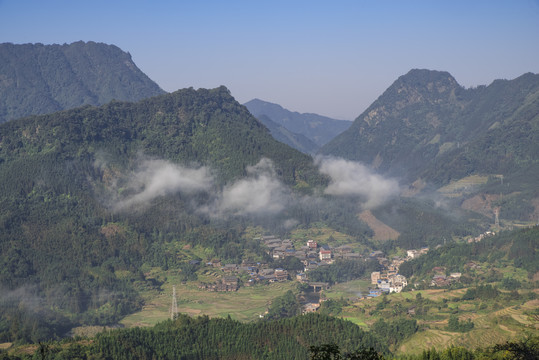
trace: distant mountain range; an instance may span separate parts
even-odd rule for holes
[[[134,64],[129,53],[124,52],[116,46],[100,43],[79,41],[71,44],[57,45],[29,44],[17,45],[9,43],[0,44],[0,123],[25,116],[49,113],[85,105],[101,105],[113,99],[125,101],[134,101],[165,93],[160,87],[150,79]]]
[[[305,136],[301,134],[291,132],[290,130],[283,126],[275,122],[265,115],[258,116],[258,120],[263,124],[269,129],[271,134],[275,139],[296,149],[304,153],[309,154],[314,154],[319,150],[319,146],[310,139]]]
[[[319,147],[323,145],[345,130],[351,125],[351,121],[342,120],[338,120],[311,113],[303,113],[293,112],[286,109],[277,104],[266,102],[258,99],[254,99],[244,104],[252,114],[265,124],[268,128],[273,129],[272,133],[276,138],[291,137],[287,135],[278,135],[274,125],[266,123],[268,118],[275,123],[283,127],[293,134],[301,134],[313,142]],[[301,150],[299,147],[294,146],[295,141],[285,142],[289,145]],[[300,141],[301,147],[310,148],[311,146]],[[261,118],[264,114],[267,118]]]

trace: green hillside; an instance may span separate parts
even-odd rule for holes
[[[127,101],[134,101],[165,93],[135,65],[129,53],[125,53],[116,46],[99,43],[79,41],[71,44],[58,45],[26,44],[19,45],[8,43],[0,44],[0,123],[29,115],[43,114],[76,107],[86,104],[95,105],[105,104],[113,99]]]
[[[259,257],[265,256],[260,244],[242,237],[243,221],[218,217],[221,208],[237,214],[236,208],[227,208],[213,197],[229,188],[229,203],[235,204],[238,189],[250,190],[251,182],[238,182],[236,187],[230,187],[233,182],[247,175],[267,188],[283,191],[280,183],[306,191],[326,181],[317,171],[309,157],[274,140],[266,129],[242,106],[234,100],[225,87],[212,90],[183,90],[134,103],[115,102],[99,107],[88,106],[62,112],[10,121],[0,126],[0,285],[2,289],[0,327],[0,340],[37,340],[60,336],[75,324],[109,324],[140,308],[142,301],[136,288],[155,285],[141,273],[141,266],[179,267],[181,260],[165,245],[179,240],[208,249],[207,255],[230,261],[240,261],[244,253]],[[268,159],[264,170],[251,170],[263,158]],[[153,171],[160,175],[151,181],[146,178]],[[166,190],[153,189],[161,184]],[[147,199],[148,191],[157,191]]]

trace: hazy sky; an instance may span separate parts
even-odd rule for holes
[[[256,98],[277,103],[293,111],[311,112],[342,119],[354,119],[363,111],[399,76],[416,67],[449,71],[462,86],[488,85],[496,78],[512,79],[526,72],[539,73],[539,0],[463,0],[410,0],[334,1],[256,0],[241,1],[227,0],[211,1],[151,0],[0,0],[0,42],[60,44],[82,40],[113,44],[130,53],[138,67],[165,90],[172,91],[185,87],[210,88],[225,84],[240,103]]]

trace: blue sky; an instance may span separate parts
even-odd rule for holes
[[[526,72],[539,73],[539,0],[533,0],[453,0],[449,1],[427,0],[284,1],[276,0],[225,1],[93,0],[0,0],[0,42],[60,44],[82,40],[113,44],[130,53],[138,67],[168,92],[187,87],[209,88],[226,85],[238,101],[243,103],[255,97],[277,103],[293,111],[317,113],[337,118],[352,120],[367,108],[393,81],[413,68],[422,68],[449,71],[462,86],[488,85],[497,78],[512,79]]]

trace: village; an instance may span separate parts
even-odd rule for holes
[[[291,240],[270,235],[257,238],[267,249],[267,254],[276,262],[294,256],[302,266],[301,270],[290,271],[279,267],[273,267],[269,264],[246,260],[239,264],[223,264],[217,259],[207,262],[206,266],[220,270],[222,274],[219,281],[212,283],[200,283],[198,288],[209,291],[225,292],[236,291],[242,286],[248,287],[258,284],[265,284],[295,280],[312,288],[312,292],[317,293],[330,287],[329,283],[309,281],[309,272],[322,266],[327,266],[338,260],[354,260],[358,261],[377,260],[381,270],[370,273],[371,286],[358,300],[379,296],[385,293],[400,293],[408,284],[407,278],[399,273],[399,268],[402,263],[414,259],[427,253],[429,248],[407,250],[406,257],[395,256],[388,260],[382,251],[374,251],[367,255],[356,252],[351,246],[345,245],[334,247],[325,244],[320,245],[312,239],[308,240],[301,246],[296,248]],[[442,286],[459,279],[460,274],[452,274],[448,277],[441,274],[434,276],[431,286]],[[303,312],[309,312],[316,311],[323,300],[319,295],[316,301],[305,301],[303,305]]]

